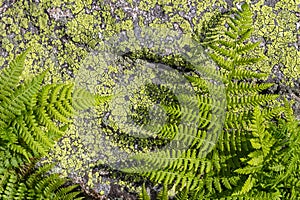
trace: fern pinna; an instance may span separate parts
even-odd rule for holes
[[[59,190],[56,189],[65,182],[56,175],[50,175],[42,180],[32,176],[33,182],[24,181],[22,175],[17,174],[15,170],[19,169],[36,159],[46,155],[57,139],[62,136],[76,111],[88,108],[98,103],[105,101],[108,97],[102,97],[98,95],[94,95],[83,89],[77,88],[70,84],[53,84],[42,86],[43,79],[47,71],[38,75],[31,80],[25,80],[24,83],[20,83],[19,78],[24,68],[24,64],[28,49],[13,61],[2,72],[0,76],[0,176],[0,195],[1,199],[45,199],[51,197],[56,194],[55,191],[59,191],[57,194],[65,195],[74,188],[72,187]],[[40,190],[41,196],[35,195],[29,188],[36,190]],[[78,193],[71,193],[67,199],[73,199]],[[44,184],[39,188],[34,188],[35,184]],[[30,191],[25,192],[26,188]]]
[[[236,10],[232,15],[220,14],[215,17],[216,22],[211,22],[197,40],[207,49],[209,55],[219,67],[219,72],[226,87],[227,112],[224,126],[217,143],[211,151],[204,158],[200,147],[201,143],[206,136],[208,126],[203,119],[200,123],[205,125],[199,128],[194,135],[194,142],[188,150],[173,149],[168,152],[138,154],[133,158],[143,163],[144,167],[128,167],[127,172],[141,174],[156,183],[160,183],[169,189],[176,187],[175,199],[278,199],[282,198],[295,199],[299,198],[296,192],[299,187],[299,174],[295,170],[299,167],[297,158],[300,154],[295,152],[297,148],[299,137],[296,133],[299,129],[298,124],[294,119],[288,119],[294,114],[278,104],[278,95],[265,94],[264,90],[273,85],[269,83],[259,83],[262,78],[268,75],[251,70],[251,65],[264,59],[262,54],[255,54],[255,49],[259,46],[259,42],[251,42],[252,24],[252,14],[249,5],[245,3],[240,10]],[[206,105],[198,108],[206,111],[211,109],[211,101],[208,96],[207,83],[196,71],[191,75],[186,76],[199,94],[199,105]],[[174,106],[168,111],[185,115],[184,110],[180,110],[180,106]],[[285,127],[285,133],[280,136],[277,124],[279,118],[281,125]],[[145,199],[149,198],[144,188],[140,198]],[[160,166],[159,170],[152,170],[146,166]],[[292,164],[287,163],[287,159],[294,159]],[[203,115],[210,120],[211,115]],[[178,128],[175,124],[173,130]],[[286,117],[281,117],[284,112]],[[171,195],[165,194],[164,198]],[[200,115],[204,112],[199,110]],[[288,180],[289,176],[294,177]],[[187,131],[185,134],[191,133]]]
[[[83,199],[83,197],[77,197],[82,192],[78,191],[73,191],[79,186],[75,185],[71,185],[67,186],[66,184],[68,180],[60,178],[59,174],[51,174],[47,175],[48,171],[54,166],[50,164],[35,169],[33,164],[31,163],[21,167],[19,171],[11,170],[4,174],[4,177],[2,177],[0,191],[1,195],[1,199],[38,199],[54,199],[58,200],[62,199],[66,200],[70,200],[77,199],[75,200]]]

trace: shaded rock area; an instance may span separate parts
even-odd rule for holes
[[[54,30],[58,32],[64,30],[70,20],[75,19],[78,13],[101,13],[99,18],[95,18],[95,25],[90,29],[99,28],[104,29],[112,25],[106,24],[106,15],[110,14],[118,22],[129,20],[135,30],[144,25],[149,25],[157,20],[160,23],[167,23],[172,24],[173,29],[180,32],[184,32],[185,28],[193,31],[203,14],[212,11],[208,8],[201,13],[197,13],[197,1],[188,1],[187,11],[180,7],[174,7],[172,3],[167,4],[169,12],[159,4],[151,5],[144,2],[145,6],[149,6],[149,9],[142,10],[137,6],[143,1],[139,0],[125,1],[126,0],[117,1],[108,1],[104,1],[109,8],[109,12],[102,12],[101,7],[97,1],[93,1],[91,7],[87,9],[83,7],[80,11],[74,11],[62,7],[48,7],[45,11],[48,17],[59,24]],[[86,187],[89,178],[72,176],[74,182],[80,184],[87,194],[91,195],[90,199],[119,199],[134,200],[138,199],[137,194],[130,190],[126,185],[118,185],[115,177],[107,175],[106,171],[102,169],[98,169],[103,180],[109,183],[95,184],[94,188]],[[95,38],[96,43],[101,40],[105,32],[100,32],[96,34],[90,33],[89,29],[82,28],[87,32],[82,31],[77,34],[72,35],[73,32],[69,33],[53,33],[50,38],[50,43],[53,47],[53,52],[55,55],[61,50],[65,51],[68,47],[68,45],[80,48],[80,53],[76,52],[69,52],[71,56],[78,53],[77,59],[81,59],[84,55],[82,51],[93,47],[94,43],[90,42]],[[298,119],[300,120],[300,78],[292,80],[293,86],[285,83],[287,78],[283,72],[284,65],[275,65],[272,69],[272,73],[266,82],[276,83],[268,91],[268,93],[284,95],[290,100],[296,101],[293,107]],[[60,66],[58,71],[64,71],[72,77],[74,76],[71,64],[75,60],[68,58],[63,58],[67,61],[55,61],[56,65]],[[17,2],[13,0],[4,0],[0,8],[0,17]],[[30,22],[27,31],[23,28],[21,30],[24,35],[29,32],[35,35],[43,31]],[[227,7],[223,6],[213,6],[214,9],[224,12],[235,6],[232,0],[225,0]],[[265,0],[264,4],[273,8],[279,0]],[[147,184],[147,189],[156,192],[161,191],[161,186],[155,186]],[[293,44],[299,51],[300,41],[300,35],[298,35],[298,40]],[[0,50],[0,55],[7,57],[8,53],[4,50]],[[8,35],[10,42],[16,35]],[[300,13],[299,16],[299,21],[297,25],[297,31],[300,27]],[[186,24],[179,21],[175,19],[185,19]],[[134,186],[138,187],[142,183],[137,181]],[[105,195],[98,195],[102,190]],[[261,48],[266,48],[266,42]],[[61,48],[56,45],[58,44],[63,46]],[[38,0],[33,3],[40,3]],[[251,1],[255,4],[258,1]]]
[[[6,0],[4,1],[3,2],[1,6],[0,4],[0,15],[6,11],[9,7],[13,6],[13,5],[15,2],[15,0]]]
[[[291,100],[294,102],[292,106],[295,115],[298,120],[300,120],[300,78],[296,80],[293,80],[293,85],[288,85],[282,82],[282,80],[284,76],[282,72],[278,66],[275,66],[272,71],[273,78],[270,76],[266,82],[273,83],[275,84],[267,90],[267,93],[274,94],[279,94],[283,97],[287,98],[290,102]]]
[[[265,0],[265,5],[272,6],[270,7],[275,7],[275,4],[281,0]]]

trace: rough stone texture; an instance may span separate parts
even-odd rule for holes
[[[18,53],[30,46],[35,47],[27,62],[28,66],[23,76],[28,76],[32,73],[37,73],[46,68],[50,68],[50,75],[46,81],[51,82],[71,81],[80,67],[80,62],[97,46],[101,45],[103,38],[131,29],[136,29],[145,26],[170,28],[170,29],[189,34],[194,33],[201,28],[202,22],[207,20],[212,15],[212,11],[226,11],[235,6],[238,1],[227,0],[223,1],[210,0],[204,1],[185,0],[165,1],[126,0],[88,1],[69,0],[65,1],[57,0],[16,1],[2,0],[0,4],[0,67],[3,68]],[[299,77],[300,15],[299,6],[291,1],[267,0],[255,1],[249,1],[252,5],[256,20],[254,25],[255,33],[255,38],[263,41],[261,47],[267,57],[266,61],[258,66],[252,66],[256,69],[261,69],[271,74],[267,81],[276,83],[268,92],[286,95],[290,99],[295,100],[294,111],[300,119],[300,81]],[[113,177],[109,177],[106,171],[102,169],[97,173],[92,170],[81,176],[73,175],[64,171],[63,175],[72,177],[76,183],[80,183],[87,192],[100,199],[98,193],[103,192],[108,196],[115,197],[133,198],[131,193],[127,192],[129,184],[123,182],[124,192],[116,186],[117,182]],[[70,150],[62,150],[71,148],[66,139],[65,146],[57,147],[57,155],[61,156],[75,153]],[[70,165],[81,165],[64,160],[61,168],[67,170]],[[97,183],[91,184],[91,179],[103,178],[101,184]],[[156,190],[161,189],[157,186]]]
[[[11,0],[11,1],[6,0],[4,1],[3,1],[1,6],[0,9],[0,15],[3,13],[10,7],[15,3],[15,0]]]
[[[275,7],[276,3],[280,1],[278,0],[265,0],[265,5],[273,7]]]

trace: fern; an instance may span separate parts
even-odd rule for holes
[[[241,189],[234,194],[238,195],[247,193],[249,188],[255,187],[255,190],[260,191],[279,192],[284,198],[295,199],[300,197],[294,192],[296,188],[299,188],[299,173],[297,172],[299,167],[299,153],[297,152],[299,148],[299,122],[297,122],[287,101],[285,101],[284,113],[286,117],[275,124],[265,120],[265,115],[260,109],[256,108],[254,113],[252,122],[250,128],[252,136],[250,140],[252,151],[248,154],[247,158],[241,160],[246,163],[245,167],[234,170],[240,174],[248,176],[249,181],[245,183]],[[254,180],[259,183],[261,184],[254,184]],[[279,134],[278,136],[278,131],[284,131]]]
[[[142,191],[139,196],[140,198],[140,200],[151,200],[151,199],[148,193],[147,192],[145,185],[146,184],[143,184],[142,189]]]
[[[0,76],[0,170],[0,199],[74,199],[80,192],[71,192],[76,186],[72,186],[63,188],[60,187],[67,181],[60,178],[58,174],[52,174],[47,177],[43,174],[50,169],[50,165],[40,168],[35,172],[29,176],[18,172],[23,166],[32,165],[32,161],[38,159],[47,154],[49,150],[53,147],[54,142],[58,140],[72,121],[72,118],[77,111],[89,108],[97,104],[104,102],[110,98],[98,95],[94,95],[85,90],[77,87],[76,90],[72,84],[53,84],[42,86],[42,81],[48,70],[36,76],[31,80],[25,80],[23,84],[19,82],[19,78],[24,68],[24,62],[29,49],[24,52],[10,63],[9,67],[4,69]]]
[[[282,119],[281,113],[288,113],[286,109],[278,104],[278,95],[263,94],[265,90],[273,85],[269,83],[259,83],[267,74],[251,70],[251,65],[262,60],[265,57],[261,54],[251,56],[260,43],[250,41],[252,30],[252,14],[250,8],[247,4],[243,4],[241,10],[237,10],[230,15],[228,13],[216,15],[216,21],[211,20],[197,40],[207,49],[209,55],[219,67],[219,71],[212,76],[224,82],[226,89],[227,110],[224,127],[215,127],[218,119],[214,119],[211,114],[219,110],[218,106],[212,106],[214,102],[209,96],[209,90],[210,82],[202,78],[202,74],[215,73],[208,70],[203,72],[189,66],[190,72],[185,75],[195,89],[198,96],[198,102],[191,102],[191,105],[195,105],[199,110],[197,117],[192,110],[185,109],[178,105],[169,105],[164,107],[167,113],[181,119],[181,118],[198,119],[199,125],[196,130],[176,124],[169,124],[163,129],[162,136],[171,138],[176,141],[190,142],[189,149],[172,148],[168,151],[144,153],[140,153],[132,157],[137,165],[133,167],[129,163],[124,171],[128,173],[137,173],[146,177],[154,182],[176,188],[176,199],[263,199],[269,197],[277,199],[284,195],[288,197],[293,196],[298,185],[297,181],[284,182],[291,188],[287,195],[283,185],[279,191],[270,187],[274,182],[274,177],[288,169],[288,173],[292,173],[291,169],[295,170],[297,159],[296,153],[292,149],[289,159],[293,160],[292,164],[284,166],[279,163],[284,157],[282,153],[287,151],[283,147],[290,138],[278,135],[275,137],[281,137],[280,142],[276,140],[274,135],[276,119]],[[222,128],[220,135],[209,132],[213,126],[216,131]],[[286,172],[276,181],[282,183],[286,178]],[[284,128],[287,120],[283,120]],[[298,141],[295,136],[294,140]],[[218,139],[217,143],[213,142]]]
[[[28,166],[22,173],[18,173],[14,170],[10,170],[7,172],[7,176],[2,178],[1,181],[0,193],[1,199],[63,199],[82,199],[82,197],[76,197],[81,193],[78,191],[74,191],[74,189],[79,186],[74,185],[65,187],[61,187],[66,183],[67,180],[60,178],[58,174],[45,175],[51,169],[53,165],[46,165],[41,167],[37,170],[32,169],[33,165]]]
[[[63,134],[65,127],[70,123],[75,111],[85,109],[96,104],[100,100],[100,96],[96,98],[88,92],[82,89],[78,89],[74,90],[74,86],[65,84],[55,84],[47,85],[41,88],[42,81],[45,75],[46,71],[37,76],[30,81],[26,80],[24,84],[18,84],[18,79],[24,67],[25,56],[28,51],[25,51],[13,61],[9,68],[5,68],[0,77],[0,81],[3,93],[0,104],[1,128],[0,143],[4,145],[13,152],[23,156],[29,161],[31,157],[39,157],[45,155],[48,150],[54,145],[54,139],[59,138]],[[8,81],[10,79],[13,81]]]

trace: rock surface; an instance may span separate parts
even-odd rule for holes
[[[136,29],[146,26],[169,28],[179,32],[194,33],[202,22],[209,17],[212,11],[217,10],[224,12],[235,6],[234,2],[230,0],[222,1],[204,1],[205,3],[191,0],[160,3],[138,0],[104,1],[103,4],[96,1],[86,1],[86,3],[73,0],[65,1],[27,1],[21,2],[4,0],[0,2],[0,29],[1,33],[0,42],[0,53],[3,58],[0,62],[2,68],[17,52],[31,45],[36,45],[37,49],[28,63],[34,66],[25,73],[31,72],[35,73],[41,70],[40,68],[45,65],[50,66],[52,76],[48,81],[53,83],[57,80],[71,81],[76,71],[80,67],[79,62],[106,36],[110,36],[128,29]],[[299,73],[295,68],[300,62],[297,56],[291,58],[297,60],[290,66],[284,59],[283,63],[274,64],[280,47],[276,47],[273,60],[268,60],[271,66],[270,70],[271,74],[267,81],[276,84],[267,91],[271,93],[285,95],[289,100],[293,99],[295,103],[293,109],[300,120],[300,82]],[[101,177],[105,183],[96,183],[92,189],[86,186],[89,181],[88,172],[83,176],[79,177],[73,176],[74,182],[81,183],[86,192],[101,200],[99,193],[104,192],[107,199],[136,199],[126,185],[120,186],[114,178],[105,175],[105,170],[100,171],[96,178]],[[291,52],[299,56],[300,35],[299,31],[300,25],[300,13],[292,10],[288,13],[295,17],[293,30],[292,34],[297,35],[297,40],[287,41],[289,45],[294,47]],[[268,0],[263,3],[263,9],[275,9],[279,0]],[[265,39],[261,47],[267,51],[273,39],[266,35],[259,35]],[[286,71],[293,71],[297,75],[289,75]],[[149,185],[148,187],[156,191],[160,189]],[[253,5],[263,1],[251,1]],[[285,23],[277,25],[285,28]],[[42,56],[38,51],[47,53]],[[91,176],[96,176],[93,171]]]

